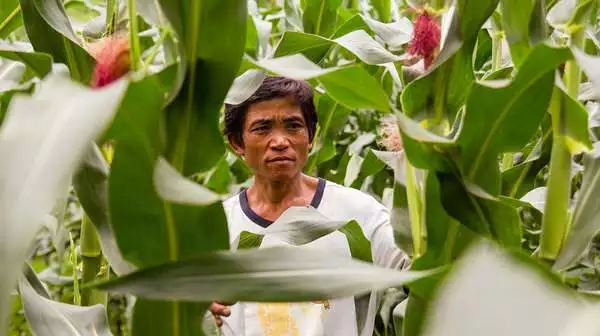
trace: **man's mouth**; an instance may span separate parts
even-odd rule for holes
[[[267,162],[275,162],[290,161],[294,161],[294,159],[293,158],[285,157],[275,157],[277,158],[272,158],[267,160]]]

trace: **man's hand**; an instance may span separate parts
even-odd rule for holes
[[[217,326],[220,327],[223,325],[223,321],[222,316],[227,317],[229,317],[231,313],[231,309],[227,306],[232,305],[229,303],[213,302],[210,307],[209,309],[213,315],[215,319]]]

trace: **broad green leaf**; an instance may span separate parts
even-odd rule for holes
[[[296,32],[286,32],[279,44],[274,56],[279,57],[297,53],[301,53],[313,62],[318,63],[322,60],[333,44],[337,44],[346,49],[366,64],[373,64],[380,65],[393,62],[405,60],[406,57],[392,54],[376,41],[365,31],[361,29],[350,32],[333,40],[314,35]]]
[[[253,63],[262,68],[278,75],[300,80],[306,80],[339,70],[337,67],[327,68],[322,68],[317,65],[301,54],[292,55],[274,58],[253,61]]]
[[[46,77],[32,96],[16,95],[12,100],[0,131],[0,216],[3,233],[0,237],[0,245],[3,252],[0,256],[4,275],[0,284],[0,325],[6,320],[9,295],[16,283],[30,245],[45,215],[51,211],[56,200],[61,194],[92,141],[96,140],[111,121],[127,85],[126,81],[119,81],[103,89],[92,91],[59,74],[53,74]],[[1,325],[0,330],[6,329]]]
[[[250,69],[245,72],[241,75],[236,78],[233,83],[227,94],[225,99],[225,103],[230,104],[240,104],[252,96],[252,95],[258,88],[262,83],[266,76],[265,71],[257,69]]]
[[[52,69],[52,63],[53,61],[51,56],[47,54],[34,52],[15,44],[0,43],[0,58],[4,58],[21,62],[27,66],[37,77],[42,78],[48,74]]]
[[[255,64],[278,75],[285,76],[290,78],[307,80],[308,79],[317,78],[325,88],[328,95],[340,104],[350,109],[363,108],[373,108],[385,112],[389,111],[389,103],[387,95],[377,80],[373,77],[363,68],[358,65],[353,65],[341,67],[322,68],[312,62],[300,54],[293,55],[276,58],[254,61]],[[361,86],[356,86],[355,83],[361,83]]]
[[[539,187],[530,191],[522,197],[520,199],[521,201],[529,203],[533,207],[542,213],[543,213],[544,209],[545,202],[547,195],[547,187]]]
[[[468,253],[461,259],[447,277],[447,279],[437,291],[436,298],[427,317],[428,322],[423,336],[470,336],[481,335],[481,330],[486,330],[485,334],[490,336],[513,335],[517,336],[546,335],[591,336],[597,332],[573,332],[572,328],[585,321],[582,314],[586,304],[570,292],[547,272],[531,262],[526,262],[523,257],[515,258],[492,244],[480,242],[469,249]],[[597,319],[589,321],[597,327]],[[592,316],[585,314],[586,319]]]
[[[328,94],[335,100],[349,109],[368,108],[373,108],[379,111],[386,112],[390,111],[389,101],[385,92],[376,79],[372,76],[360,66],[351,66],[340,68],[339,70],[322,75],[318,78],[325,88]],[[361,82],[360,86],[354,85]]]
[[[306,0],[302,19],[304,31],[307,33],[328,37],[332,35],[336,26],[337,10],[342,3],[342,0],[331,0],[327,1],[315,0]]]
[[[184,78],[180,73],[181,85],[175,85],[182,88],[167,108],[167,147],[165,156],[176,169],[186,176],[208,170],[218,161],[225,151],[224,143],[218,127],[220,111],[223,102],[240,66],[244,50],[246,33],[247,5],[245,0],[234,0],[228,1],[212,0],[203,2],[186,0],[159,0],[163,11],[176,33],[180,44],[182,63],[186,66]],[[196,150],[199,145],[209,150]]]
[[[130,272],[135,268],[124,260],[117,245],[113,231],[110,225],[108,209],[108,189],[109,167],[98,147],[95,145],[88,149],[81,166],[75,174],[73,178],[73,186],[77,194],[79,200],[86,214],[95,226],[98,233],[103,254],[109,262],[111,267],[117,275],[122,275]]]
[[[337,229],[345,235],[348,241],[349,246],[351,254],[353,258],[368,262],[372,262],[372,250],[370,242],[364,235],[364,233],[358,222],[354,221],[351,221],[339,229]]]
[[[116,144],[116,150],[111,166],[108,197],[112,228],[124,259],[138,268],[184,259],[202,252],[228,248],[228,237],[226,220],[221,202],[211,203],[215,198],[213,193],[186,179],[159,157],[163,148],[160,132],[164,100],[157,78],[160,74],[132,83],[122,104],[120,113],[113,125],[112,134]],[[189,325],[205,312],[206,305],[175,302],[153,302],[139,299],[135,304],[133,321],[135,335],[142,335],[153,328],[162,331],[164,335],[179,335],[184,332],[200,333],[200,329],[186,330],[185,325]],[[151,316],[166,316],[163,320],[152,319]],[[139,240],[141,231],[144,238]]]
[[[369,64],[381,64],[395,62],[405,60],[406,57],[394,55],[377,42],[363,30],[357,30],[337,38],[334,41],[358,57],[362,62]]]
[[[232,245],[233,248],[241,249],[245,249],[258,248],[262,243],[264,235],[255,234],[251,232],[247,231],[242,231],[236,241]]]
[[[419,116],[419,119],[430,118],[434,116],[438,119],[442,117],[452,123],[469,92],[474,79],[472,65],[472,57],[479,30],[497,6],[499,0],[486,0],[478,1],[458,0],[455,9],[446,14],[451,16],[449,20],[450,24],[447,36],[442,44],[440,54],[424,75],[409,84],[403,91],[401,97],[403,111],[410,117]],[[466,21],[460,18],[469,18]]]
[[[324,254],[317,249],[297,247],[269,247],[271,248],[242,250],[234,252],[226,251],[207,253],[192,259],[145,269],[111,281],[95,284],[94,287],[113,292],[130,293],[140,297],[167,300],[175,299],[193,301],[218,301],[233,302],[240,301],[263,302],[293,302],[344,297],[362,294],[375,290],[398,286],[435,274],[440,271],[413,272],[408,270],[400,272],[375,266],[343,256],[332,254]],[[245,265],[242,269],[238,265]],[[264,291],[267,286],[270,290]]]
[[[203,206],[212,204],[218,201],[222,201],[222,197],[192,181],[182,176],[163,158],[159,157],[154,168],[153,182],[157,193],[163,200],[178,204],[193,205]]]
[[[509,85],[498,88],[481,84],[474,85],[468,98],[462,130],[459,135],[457,141],[461,148],[461,156],[463,173],[466,179],[477,184],[492,195],[497,195],[500,191],[500,174],[497,162],[498,153],[518,151],[529,141],[539,126],[547,111],[554,84],[554,68],[571,56],[567,48],[554,48],[544,45],[539,45],[531,52],[514,79]]]
[[[583,152],[588,151],[592,148],[588,124],[588,116],[587,111],[581,103],[567,94],[566,89],[558,77],[557,79],[559,82],[558,89],[554,91],[560,96],[561,106],[564,110],[565,117],[564,124],[565,128],[566,144],[572,155],[579,154]]]
[[[56,63],[62,63],[68,66],[72,78],[77,81],[86,84],[90,82],[94,64],[94,60],[90,54],[81,46],[81,41],[72,29],[61,0],[20,0],[20,4],[23,14],[25,25],[29,39],[33,46],[35,51],[50,54]]]
[[[345,22],[338,26],[335,32],[331,38],[335,39],[342,36],[354,31],[362,29],[363,30],[368,30],[370,29],[365,20],[360,14],[356,14],[345,21]]]
[[[5,38],[16,29],[21,26],[23,22],[22,15],[18,0],[4,0],[0,7],[0,40]]]
[[[383,170],[386,164],[384,161],[380,160],[378,155],[377,155],[370,149],[368,149],[365,155],[365,157],[360,160],[360,164],[356,173],[355,177],[351,179],[347,185],[359,189],[362,184],[367,177],[372,176],[378,173]]]
[[[425,129],[418,123],[401,113],[395,113],[398,119],[398,123],[402,138],[403,148],[407,158],[414,167],[424,169],[432,169],[442,171],[451,171],[453,166],[452,162],[448,154],[454,152],[456,147],[455,141],[435,134]]]
[[[447,213],[476,233],[489,237],[495,238],[505,246],[510,247],[518,247],[521,241],[521,223],[516,209],[508,205],[486,193],[475,185],[470,184],[466,184],[454,175],[443,173],[438,173],[438,177],[440,184],[440,191],[442,202]]]
[[[328,234],[344,226],[347,221],[332,221],[313,208],[301,207],[290,207],[272,224],[264,231],[264,234],[273,236],[292,245],[304,245]]]
[[[571,228],[559,255],[553,267],[554,269],[559,270],[565,269],[576,264],[581,256],[588,247],[590,242],[600,228],[600,205],[597,201],[600,196],[600,143],[595,143],[593,152],[586,154],[584,168],[583,179],[573,214]]]
[[[19,289],[25,315],[28,323],[34,335],[57,335],[80,336],[89,335],[108,336],[112,336],[104,306],[98,304],[86,307],[62,303],[51,299],[43,284],[30,266],[26,266],[25,273],[19,280]]]
[[[291,31],[286,31],[279,42],[273,56],[276,57],[280,57],[300,53],[313,62],[318,64],[325,56],[333,44],[332,40],[317,35]]]
[[[413,32],[413,27],[411,21],[407,18],[404,17],[397,21],[389,23],[383,23],[363,15],[362,18],[369,28],[375,32],[383,41],[387,46],[393,50],[399,49],[399,48],[407,43],[411,40]]]
[[[531,39],[532,35],[530,30],[545,26],[543,0],[528,0],[524,1],[514,0],[501,0],[503,25],[503,29],[506,35],[506,38],[510,46],[510,50],[513,62],[518,69],[524,61],[532,47]]]

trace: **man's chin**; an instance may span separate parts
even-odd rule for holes
[[[272,172],[268,177],[271,181],[276,182],[283,182],[290,181],[297,177],[300,173],[296,170],[290,170],[292,169],[284,171]]]

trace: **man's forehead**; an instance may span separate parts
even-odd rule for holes
[[[289,101],[286,99],[275,99],[254,104],[248,109],[246,117],[247,120],[264,119],[270,120],[275,119],[302,118],[304,117],[301,110],[294,100]]]

